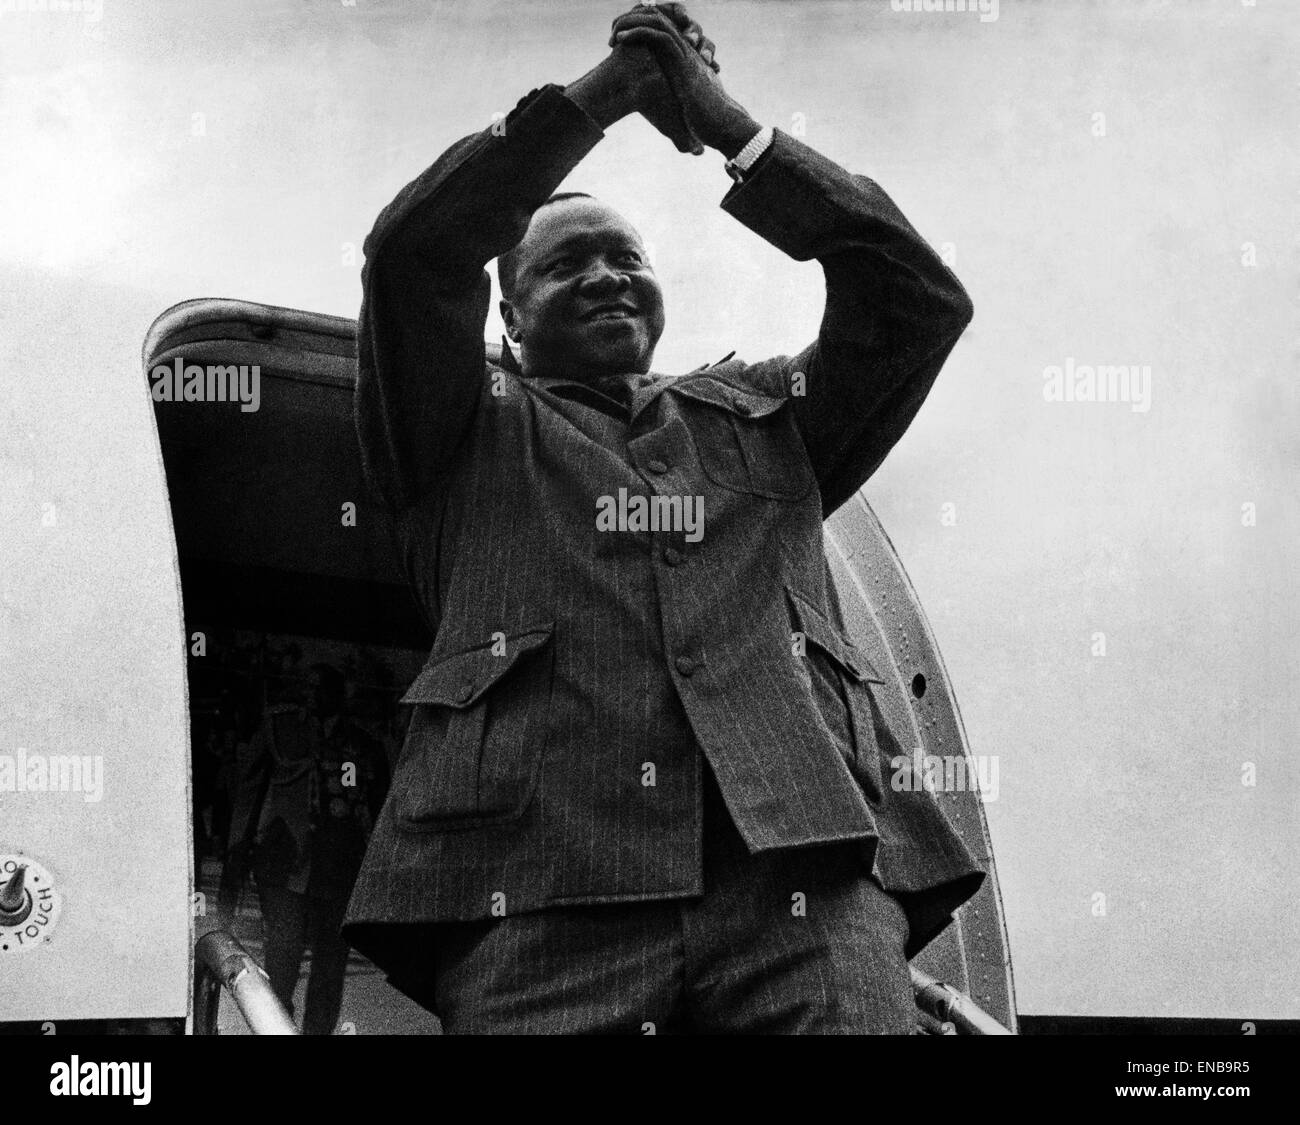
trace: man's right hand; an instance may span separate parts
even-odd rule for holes
[[[741,104],[729,95],[717,77],[718,65],[713,61],[714,47],[679,2],[639,6],[615,20],[612,41],[616,48],[633,46],[652,50],[669,83],[670,93],[660,106],[639,106],[640,112],[658,128],[676,140],[681,130],[675,119],[680,116],[694,146],[702,143],[720,151],[731,160],[761,128]],[[674,131],[664,127],[663,116],[668,115]]]
[[[660,62],[648,45],[618,42],[605,60],[564,90],[566,95],[583,109],[602,129],[632,113],[639,113],[674,142],[679,151],[702,154],[703,146],[691,129]],[[717,65],[713,60],[714,47],[679,3],[657,6],[688,40],[705,65],[716,71]],[[638,7],[615,21],[615,29],[628,16],[642,9]]]

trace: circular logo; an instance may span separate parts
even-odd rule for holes
[[[27,855],[0,853],[0,955],[19,953],[37,948],[49,940],[57,924],[61,906],[61,898],[50,872],[42,865]]]

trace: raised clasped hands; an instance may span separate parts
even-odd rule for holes
[[[638,5],[614,20],[610,39],[611,55],[566,91],[594,115],[602,126],[636,111],[676,144],[679,151],[701,154],[706,145],[732,157],[759,128],[744,108],[726,93],[717,75],[716,48],[680,2]]]

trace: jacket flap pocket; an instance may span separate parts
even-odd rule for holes
[[[809,601],[787,587],[786,594],[800,628],[808,641],[816,645],[828,654],[857,682],[886,683],[884,678],[859,648],[836,628],[828,618]]]
[[[780,409],[788,401],[783,397],[772,396],[724,383],[716,379],[685,376],[669,384],[669,389],[686,397],[720,407],[742,417],[764,417]]]
[[[456,708],[467,708],[475,704],[482,695],[497,682],[524,656],[541,648],[551,640],[554,623],[548,622],[532,628],[496,637],[472,648],[449,654],[433,655],[399,702],[405,704],[431,704]]]

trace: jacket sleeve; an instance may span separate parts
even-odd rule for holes
[[[826,282],[826,305],[817,341],[795,357],[780,357],[747,367],[743,379],[765,393],[789,397],[816,474],[827,516],[846,501],[872,475],[914,418],[957,339],[973,316],[973,306],[962,286],[879,186],[865,176],[854,175],[777,129],[771,146],[747,176],[724,196],[721,207],[795,260],[819,260]]]
[[[518,244],[534,211],[603,135],[599,127],[555,85],[528,94],[504,121],[456,143],[383,210],[366,241],[354,411],[366,478],[388,506],[399,511],[417,502],[446,465],[470,426],[485,380],[484,332],[491,290],[485,263]]]

